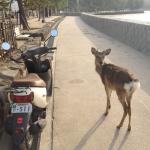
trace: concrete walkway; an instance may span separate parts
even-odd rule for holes
[[[84,23],[77,17],[66,17],[59,27],[59,35],[57,43],[58,50],[57,51],[56,62],[55,79],[54,102],[54,127],[53,150],[126,150],[149,150],[150,146],[150,80],[150,70],[149,66],[150,62],[148,57],[129,47],[103,34],[98,32]],[[142,84],[142,88],[136,92],[132,100],[132,130],[130,133],[126,132],[128,120],[127,118],[122,129],[119,131],[116,130],[116,126],[119,122],[123,114],[122,108],[114,92],[111,101],[112,107],[109,114],[106,118],[103,115],[106,105],[106,98],[103,86],[99,77],[96,73],[94,67],[94,58],[90,51],[91,46],[95,46],[101,49],[112,48],[112,52],[109,57],[110,61],[121,66],[131,69],[134,72],[138,74]]]

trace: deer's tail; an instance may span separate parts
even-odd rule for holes
[[[124,85],[124,89],[128,92],[133,92],[137,89],[140,88],[140,84],[139,80],[134,80],[128,83],[125,83]]]

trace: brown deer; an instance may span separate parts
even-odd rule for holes
[[[97,73],[99,74],[104,85],[107,97],[107,103],[105,115],[107,115],[110,108],[111,108],[110,99],[112,91],[113,90],[115,90],[119,100],[123,107],[124,112],[123,115],[123,116],[118,126],[117,125],[118,130],[121,126],[122,127],[124,121],[128,113],[129,116],[129,120],[128,129],[129,132],[131,129],[131,101],[133,94],[134,93],[136,89],[140,87],[140,83],[138,79],[134,77],[134,75],[130,73],[129,72],[128,70],[121,67],[119,67],[115,65],[107,63],[104,62],[105,56],[110,54],[111,50],[112,49],[108,49],[104,51],[100,52],[94,48],[92,46],[91,51],[92,53],[95,57],[95,68]]]

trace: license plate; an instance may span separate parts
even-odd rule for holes
[[[31,113],[32,111],[32,104],[28,103],[21,103],[17,104],[19,103],[14,103],[13,105],[12,103],[11,109],[11,113]]]

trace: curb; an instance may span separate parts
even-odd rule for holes
[[[56,55],[57,51],[53,54],[52,69],[52,73],[53,77],[52,86],[53,90],[52,91],[52,95],[49,97],[48,98],[49,104],[47,110],[47,115],[46,120],[47,118],[47,123],[46,127],[42,133],[41,134],[41,139],[38,141],[40,142],[39,145],[39,150],[52,150],[53,148],[53,127],[54,111],[54,87],[55,79],[55,75]],[[57,28],[61,22],[64,18],[65,17],[62,17],[60,18],[52,25],[50,29],[57,29]],[[56,46],[57,37],[55,38],[49,42],[47,43],[48,47]]]

